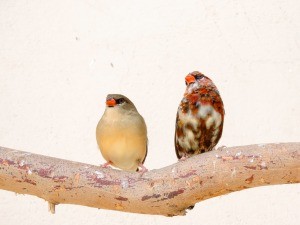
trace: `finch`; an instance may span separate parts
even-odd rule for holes
[[[138,171],[140,166],[142,174],[148,170],[143,166],[147,153],[147,128],[143,117],[140,115],[135,106],[128,98],[123,95],[117,94],[108,94],[106,100],[106,108],[96,128],[96,137],[98,145],[103,157],[107,161],[102,167],[106,167],[109,165],[128,171]]]
[[[181,159],[212,150],[213,148],[218,142],[222,134],[225,110],[223,104],[220,94],[217,88],[210,78],[195,70],[194,72],[190,73],[185,77],[186,89],[182,100],[178,108],[176,119],[175,132],[175,148],[177,157]]]

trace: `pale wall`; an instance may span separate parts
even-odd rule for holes
[[[95,127],[104,109],[104,100],[107,93],[124,93],[132,99],[147,122],[149,133],[149,153],[145,164],[150,169],[162,167],[176,162],[173,144],[175,114],[184,90],[184,76],[190,71],[199,70],[208,75],[215,81],[222,95],[226,109],[225,128],[220,144],[228,146],[258,143],[300,141],[300,99],[299,95],[300,81],[300,65],[299,40],[300,2],[296,0],[286,1],[262,1],[258,0],[238,1],[233,0],[221,1],[115,1],[109,0],[55,1],[3,1],[0,6],[0,145],[46,155],[98,165],[104,162],[97,148],[95,137]],[[46,201],[37,198],[0,191],[0,212],[1,224],[113,224],[274,224],[299,224],[299,185],[282,185],[248,190],[216,198],[199,203],[187,216],[172,218],[130,214],[69,205],[59,205],[55,215],[48,214]]]

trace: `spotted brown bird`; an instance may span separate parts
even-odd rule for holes
[[[175,144],[176,154],[179,159],[184,159],[191,156],[209,151],[216,145],[221,137],[223,128],[224,116],[225,113],[223,103],[219,92],[217,88],[210,78],[197,71],[188,74],[185,78],[186,86],[186,90],[179,106],[176,117],[175,138]]]
[[[123,95],[117,94],[108,94],[106,100],[106,109],[96,128],[96,139],[101,152],[105,160],[108,161],[102,166],[105,167],[111,165],[126,171],[137,171],[140,166],[142,168],[141,172],[143,173],[147,171],[143,164],[147,154],[147,130],[145,122],[143,118],[139,113],[134,105],[128,98]]]

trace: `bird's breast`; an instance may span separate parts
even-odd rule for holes
[[[117,119],[112,119],[103,118],[99,121],[96,132],[96,136],[99,147],[104,158],[108,161],[112,162],[116,166],[122,169],[127,170],[135,170],[140,162],[142,162],[145,157],[147,148],[147,135],[146,126],[143,120],[137,120],[137,118],[123,118]]]
[[[182,148],[187,149],[198,149],[209,136],[210,142],[215,142],[218,137],[220,132],[219,127],[222,126],[222,115],[217,111],[210,105],[199,104],[199,105],[196,111],[190,109],[185,112],[179,109],[178,112],[178,117],[176,129],[176,138],[175,136],[177,142]]]

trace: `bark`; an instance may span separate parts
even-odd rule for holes
[[[133,173],[75,162],[0,147],[0,189],[26,194],[34,195],[44,199],[49,202],[49,210],[54,213],[56,204],[75,204],[98,208],[145,214],[152,214],[169,216],[184,215],[188,207],[200,201],[210,198],[253,187],[279,184],[300,183],[300,143],[283,143],[279,144],[251,145],[246,146],[222,148],[187,159],[157,170],[152,170],[143,174]]]

